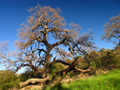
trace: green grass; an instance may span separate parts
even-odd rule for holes
[[[120,90],[120,69],[115,69],[117,70],[110,71],[110,72],[106,74],[102,74],[97,76],[93,76],[93,78],[81,79],[71,82],[68,84],[62,84],[60,83],[53,86],[48,86],[43,90]]]

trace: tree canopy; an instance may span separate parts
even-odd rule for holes
[[[10,54],[6,43],[2,43],[1,48],[2,46],[2,50],[0,52],[1,63],[3,63],[11,69],[13,68],[14,70],[14,72],[16,72],[22,67],[28,66],[32,70],[39,74],[40,77],[44,77],[48,75],[49,73],[49,68],[56,63],[61,63],[65,65],[70,65],[70,63],[60,58],[56,58],[58,57],[53,54],[59,54],[61,57],[74,58],[72,65],[76,65],[77,58],[76,60],[75,57],[78,55],[84,55],[92,49],[95,48],[93,41],[93,36],[91,31],[89,31],[83,34],[84,35],[80,34],[80,31],[81,27],[77,24],[71,23],[70,25],[71,29],[66,29],[65,26],[66,24],[64,18],[60,15],[61,11],[60,8],[55,9],[50,7],[51,6],[45,6],[43,7],[38,4],[35,8],[31,7],[31,8],[27,10],[30,12],[30,16],[28,16],[27,21],[27,23],[25,23],[21,24],[21,28],[19,28],[18,32],[19,40],[18,40],[14,42],[18,50],[14,53],[10,53],[15,56],[15,60],[12,60],[12,58],[10,58]],[[70,69],[69,67],[67,70]],[[62,48],[65,47],[67,48]]]

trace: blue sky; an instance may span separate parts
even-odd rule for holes
[[[30,15],[28,11],[26,10],[29,9],[31,7],[35,7],[38,3],[42,6],[52,6],[50,7],[55,8],[59,7],[62,11],[61,15],[65,18],[67,24],[66,28],[72,22],[76,24],[78,24],[82,27],[82,31],[85,32],[89,29],[92,29],[93,33],[94,31],[95,44],[98,45],[98,48],[107,48],[112,49],[115,45],[111,44],[113,43],[108,43],[103,40],[100,39],[102,35],[104,35],[103,31],[104,31],[103,25],[108,22],[111,17],[119,15],[120,9],[120,0],[0,0],[0,42],[5,41],[9,41],[9,45],[11,45],[17,38],[17,32],[16,30],[20,28],[20,24],[21,24],[26,21],[27,16],[29,16]]]

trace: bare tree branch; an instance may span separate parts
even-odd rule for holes
[[[102,36],[101,39],[104,39],[109,42],[114,40],[111,39],[115,37],[118,41],[119,40],[120,43],[120,15],[119,15],[115,17],[112,17],[109,21],[109,23],[107,23],[104,25],[105,31],[104,30],[105,34],[105,35]],[[116,42],[115,41],[115,43],[116,43]]]

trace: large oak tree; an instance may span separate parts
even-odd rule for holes
[[[65,74],[74,68],[76,70],[78,70],[73,67],[79,62],[75,57],[78,55],[84,55],[92,49],[94,48],[94,44],[92,41],[93,39],[91,30],[83,34],[80,34],[80,32],[81,26],[80,28],[78,24],[71,23],[70,25],[71,29],[66,29],[65,26],[66,24],[64,18],[60,15],[61,11],[59,8],[55,9],[50,7],[51,6],[46,6],[42,7],[38,4],[35,8],[31,7],[31,8],[27,10],[30,12],[30,16],[27,19],[27,23],[23,23],[21,27],[18,31],[19,40],[15,41],[16,46],[18,50],[14,54],[15,59],[13,61],[10,57],[10,54],[8,49],[6,43],[2,43],[1,48],[2,46],[2,49],[0,55],[1,60],[0,62],[5,64],[5,65],[9,67],[9,69],[14,68],[16,73],[21,67],[29,66],[27,67],[29,67],[34,71],[39,74],[40,77],[46,77],[49,73],[49,69],[56,63],[61,63],[65,65],[68,65],[69,67],[62,71],[62,74]],[[68,61],[67,63],[63,58],[58,58],[55,54],[59,55],[59,57],[65,57],[74,59],[73,63],[71,65]]]

